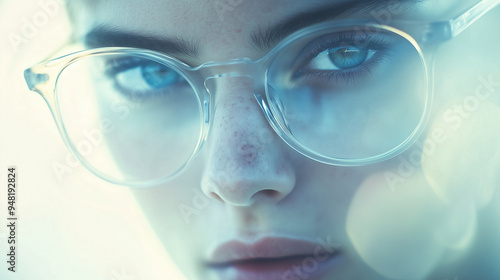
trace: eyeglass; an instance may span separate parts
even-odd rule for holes
[[[93,173],[110,182],[135,187],[145,187],[155,185],[170,179],[185,169],[202,147],[207,138],[213,117],[217,79],[225,77],[247,77],[254,81],[254,95],[267,120],[277,135],[292,148],[305,156],[322,163],[341,166],[362,166],[387,160],[401,153],[413,144],[421,133],[428,118],[432,99],[431,64],[433,52],[438,44],[456,36],[500,2],[499,0],[484,0],[453,20],[429,23],[393,21],[390,26],[371,21],[338,20],[305,28],[287,37],[257,62],[244,58],[221,62],[208,62],[196,67],[192,67],[172,57],[151,50],[119,47],[108,47],[82,51],[41,63],[25,71],[25,79],[30,89],[42,95],[47,103],[67,147]]]

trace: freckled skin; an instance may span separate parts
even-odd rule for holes
[[[276,135],[265,118],[253,95],[254,87],[240,78],[226,78],[218,81],[215,94],[215,109],[208,139],[199,155],[184,173],[160,187],[132,191],[165,248],[189,279],[209,280],[204,264],[206,252],[211,246],[230,239],[275,234],[313,240],[319,237],[331,236],[341,246],[345,259],[341,267],[326,274],[323,279],[388,279],[375,272],[361,257],[371,254],[369,244],[354,241],[362,234],[345,232],[349,212],[356,227],[384,237],[373,242],[374,248],[381,244],[395,250],[395,255],[408,256],[405,245],[413,243],[412,237],[400,239],[396,228],[384,236],[384,228],[377,227],[376,223],[371,227],[365,228],[358,223],[364,216],[364,205],[370,205],[369,211],[385,213],[380,219],[389,224],[398,224],[408,220],[411,213],[417,222],[431,217],[436,213],[424,214],[410,212],[407,216],[399,216],[399,208],[390,208],[391,194],[377,196],[377,203],[370,204],[370,191],[384,190],[383,173],[389,171],[397,173],[400,162],[397,158],[380,164],[355,168],[330,166],[313,161],[295,152]],[[265,28],[288,16],[331,1],[294,1],[290,0],[270,1],[244,1],[233,10],[224,13],[224,20],[220,19],[213,5],[214,1],[129,1],[108,0],[84,9],[79,16],[77,31],[83,32],[97,24],[110,25],[155,36],[177,36],[198,42],[200,57],[187,59],[188,63],[195,66],[208,61],[222,61],[243,57],[257,59],[266,54],[249,47],[249,34],[261,28]],[[188,219],[179,212],[179,205],[193,205],[193,189],[200,190],[210,201],[209,205]],[[426,203],[401,192],[401,204],[411,209],[417,209]],[[446,75],[457,69],[445,56]],[[434,230],[436,225],[422,223],[422,233]],[[411,258],[400,257],[399,261],[409,263],[416,262]],[[264,139],[261,135],[273,135],[272,139]],[[355,208],[350,204],[357,197]],[[471,47],[463,42],[461,48]],[[449,92],[460,92],[459,88]],[[362,196],[358,193],[362,185]],[[365,183],[372,182],[373,188]],[[124,147],[124,152],[131,147]]]

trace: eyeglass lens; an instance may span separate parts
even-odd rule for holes
[[[357,159],[375,156],[395,148],[408,138],[419,124],[425,107],[427,88],[426,73],[421,53],[409,40],[386,29],[363,33],[357,29],[344,27],[303,36],[282,48],[271,64],[267,76],[267,94],[271,109],[278,120],[296,144],[314,153],[333,158]],[[186,164],[199,143],[203,125],[201,101],[189,81],[175,67],[140,54],[101,54],[87,57],[72,63],[61,72],[56,85],[57,104],[67,139],[74,151],[90,166],[101,173],[121,181],[150,181],[174,174]]]

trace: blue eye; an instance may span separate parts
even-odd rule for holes
[[[328,86],[340,86],[364,81],[370,74],[372,70],[376,70],[382,60],[386,58],[392,49],[394,49],[392,37],[381,34],[360,34],[352,32],[342,32],[340,33],[333,33],[319,38],[311,42],[302,50],[296,67],[292,76],[293,82],[308,83],[317,86],[323,85]]]
[[[105,76],[111,80],[116,88],[121,94],[129,96],[134,96],[138,95],[146,97],[156,95],[164,95],[173,92],[178,92],[180,88],[189,86],[188,82],[175,70],[161,63],[148,59],[136,57],[129,57],[125,56],[107,61],[106,65]]]
[[[359,66],[363,64],[373,57],[376,52],[375,50],[353,46],[338,46],[340,47],[329,48],[319,53],[316,57],[312,58],[308,67],[309,69],[314,70],[342,70],[352,68]]]
[[[367,49],[354,47],[355,46],[349,46],[345,47],[339,47],[328,50],[328,56],[332,63],[339,68],[350,68],[358,66],[365,62],[368,58],[369,52]]]
[[[161,64],[155,63],[152,63],[140,66],[141,72],[142,78],[143,76],[145,82],[152,88],[157,89],[163,88],[171,85],[177,82],[181,78],[180,75],[171,69]]]

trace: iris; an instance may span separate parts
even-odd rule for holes
[[[165,87],[171,85],[179,80],[180,76],[176,72],[169,68],[161,64],[157,63],[144,64],[146,65],[141,66],[141,74],[147,84],[152,88],[156,89],[160,89]]]
[[[355,67],[360,65],[366,61],[368,54],[368,49],[364,48],[360,48],[353,46],[347,46],[334,48],[328,50],[328,56],[332,63],[339,68],[343,69]]]

